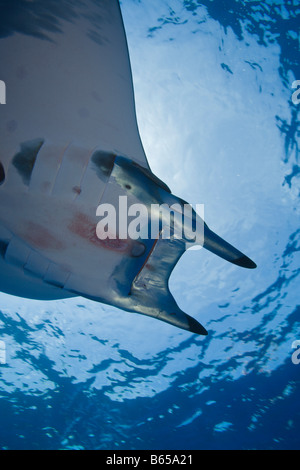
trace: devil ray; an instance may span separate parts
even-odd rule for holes
[[[187,239],[163,238],[165,226],[161,225],[156,237],[149,239],[99,238],[96,233],[97,220],[96,211],[100,204],[111,204],[117,207],[119,198],[126,195],[129,205],[140,203],[150,208],[151,204],[187,204],[171,193],[170,189],[151,172],[140,138],[136,119],[130,63],[120,8],[118,0],[44,1],[39,3],[17,0],[0,3],[0,51],[1,79],[6,85],[6,104],[0,105],[0,289],[9,294],[35,299],[60,299],[79,295],[129,311],[148,315],[194,333],[206,335],[206,330],[199,322],[180,310],[169,290],[168,281],[174,266],[187,248]],[[216,235],[205,225],[201,243],[206,249],[239,266],[253,269],[255,265],[249,258]],[[192,211],[193,221],[200,217]]]

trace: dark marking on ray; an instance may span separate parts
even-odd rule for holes
[[[241,257],[232,261],[232,263],[238,265],[238,266],[250,269],[255,269],[257,266],[251,259],[244,255],[244,256]]]
[[[4,168],[1,162],[0,163],[0,185],[4,183],[5,179],[5,173]]]
[[[79,195],[81,192],[81,188],[78,186],[74,186],[72,189],[74,193],[75,193]]]
[[[61,282],[53,280],[46,280],[47,284],[49,284],[57,288],[62,289],[63,289],[65,284]]]
[[[188,315],[187,315],[189,326],[191,332],[200,335],[204,335],[204,336],[208,335],[208,333],[206,329],[196,320]]]
[[[131,255],[134,257],[138,257],[142,256],[145,252],[146,251],[146,247],[143,243],[139,242],[135,242],[137,243],[134,243],[131,251]]]
[[[113,168],[116,156],[114,154],[101,151],[97,151],[92,155],[91,160],[94,164],[94,168],[98,176],[101,180],[108,178],[109,178]]]
[[[36,159],[39,151],[44,142],[44,139],[36,139],[31,141],[25,142],[21,144],[21,150],[14,157],[12,162],[14,166],[18,172],[21,176],[24,184],[29,185],[31,176]]]
[[[2,240],[0,240],[0,255],[3,259],[4,257],[8,247],[8,242],[6,242]]]

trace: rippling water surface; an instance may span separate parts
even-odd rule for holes
[[[169,185],[174,193],[191,202],[205,204],[205,218],[210,227],[256,261],[258,268],[254,271],[246,271],[225,262],[204,250],[186,252],[171,276],[170,287],[181,308],[199,320],[209,331],[208,337],[199,337],[143,316],[124,312],[80,298],[51,302],[30,301],[0,294],[0,339],[6,344],[6,364],[0,365],[0,448],[8,449],[298,449],[300,432],[299,386],[300,366],[292,362],[292,342],[300,340],[299,293],[299,106],[292,101],[292,83],[299,78],[299,21],[300,5],[298,1],[172,0],[123,0],[121,4],[131,57],[140,131],[152,170]]]

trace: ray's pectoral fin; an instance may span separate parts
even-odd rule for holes
[[[168,285],[169,277],[177,262],[185,250],[185,246],[180,241],[163,239],[159,238],[155,244],[151,252],[140,271],[136,277],[132,285],[130,298],[130,310],[150,316],[171,324],[179,328],[201,335],[208,335],[206,329],[196,320],[181,310],[169,290]]]

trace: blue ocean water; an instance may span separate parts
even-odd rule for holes
[[[171,276],[170,287],[181,308],[199,320],[209,332],[208,337],[199,337],[143,316],[124,312],[80,298],[49,302],[32,301],[0,294],[0,339],[5,345],[5,364],[0,364],[0,449],[102,449],[106,450],[159,449],[300,449],[300,408],[299,404],[300,364],[292,362],[293,342],[300,340],[299,275],[299,105],[295,99],[293,83],[300,78],[299,55],[299,1],[171,0],[122,0],[121,5],[132,64],[139,128],[151,168],[179,196],[191,202],[204,204],[206,221],[212,229],[250,256],[259,265],[255,271],[244,271],[202,250],[186,252]]]

